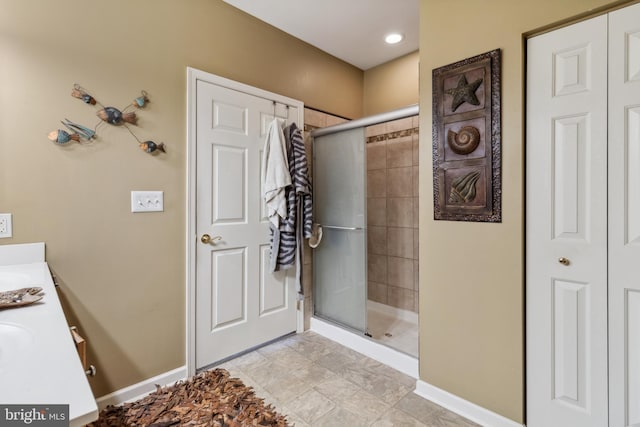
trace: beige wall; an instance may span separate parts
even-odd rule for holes
[[[185,330],[186,102],[186,66],[191,66],[304,101],[308,105],[354,118],[362,115],[362,71],[325,54],[217,0],[113,0],[108,2],[16,0],[0,0],[0,212],[13,212],[14,238],[1,240],[0,244],[46,241],[48,261],[62,283],[61,295],[70,308],[71,318],[88,338],[89,361],[98,367],[98,376],[91,381],[96,397],[185,364]],[[152,157],[142,152],[126,129],[102,124],[98,129],[99,139],[91,145],[60,147],[46,140],[49,132],[60,127],[64,117],[92,127],[98,122],[93,108],[70,96],[73,83],[79,83],[104,104],[123,108],[144,89],[150,94],[151,105],[139,113],[138,137],[166,142],[168,153]],[[164,190],[166,207],[164,213],[130,214],[129,198],[130,190]]]
[[[302,100],[309,106],[354,118],[416,103],[417,79],[395,78],[416,72],[418,57],[421,65],[421,126],[420,163],[431,165],[431,69],[499,47],[503,49],[503,222],[499,225],[433,221],[431,168],[424,168],[420,176],[421,198],[420,210],[421,379],[520,422],[523,418],[523,89],[523,33],[607,4],[608,0],[529,1],[493,0],[491,7],[473,0],[460,0],[455,17],[462,22],[479,22],[491,29],[472,36],[450,23],[450,3],[440,0],[421,0],[421,51],[363,73],[224,4],[221,0],[139,0],[135,2],[116,0],[102,4],[73,0],[60,0],[51,5],[35,0],[0,0],[0,93],[0,211],[14,213],[14,238],[1,240],[0,244],[46,241],[48,260],[62,283],[62,295],[89,341],[89,361],[98,365],[99,375],[91,382],[98,396],[184,364],[184,244],[186,154],[185,121],[186,65]],[[45,138],[65,117],[91,126],[97,122],[93,109],[68,95],[74,82],[81,83],[104,103],[123,107],[143,88],[149,92],[152,102],[140,115],[139,136],[167,142],[168,154],[154,157],[143,154],[125,130],[102,125],[99,129],[100,140],[89,146],[56,147]],[[165,213],[133,215],[129,213],[129,191],[135,189],[165,190]]]
[[[419,53],[417,51],[370,69],[364,71],[364,92],[363,101],[364,117],[393,110],[407,106],[417,104],[419,99],[418,79],[419,65]]]
[[[420,94],[421,126],[420,165],[431,165],[432,69],[497,48],[502,48],[502,184],[503,222],[499,224],[433,221],[433,197],[431,168],[423,168],[420,175],[420,283],[420,355],[420,376],[422,380],[519,422],[523,421],[524,356],[523,351],[524,329],[523,237],[524,229],[523,168],[524,158],[523,125],[524,57],[522,34],[608,4],[609,0],[543,0],[529,1],[495,0],[488,2],[473,0],[459,0],[452,15],[451,2],[440,0],[421,0]]]

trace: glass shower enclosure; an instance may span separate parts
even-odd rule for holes
[[[367,319],[367,176],[365,127],[417,115],[419,110],[416,105],[312,131],[314,219],[322,228],[323,237],[313,252],[313,294],[314,316],[368,336]]]
[[[367,333],[367,295],[366,168],[366,157],[364,127],[354,129],[314,137],[313,145],[314,167],[314,219],[322,228],[322,240],[313,253],[314,291],[314,315],[362,333]]]

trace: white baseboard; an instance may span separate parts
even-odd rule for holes
[[[418,379],[418,360],[415,358],[386,346],[378,343],[372,340],[312,316],[310,326],[310,330],[315,332],[344,346],[361,353],[367,356],[414,378]]]
[[[101,397],[96,400],[100,411],[109,405],[118,405],[141,398],[156,390],[156,385],[164,386],[172,384],[187,377],[186,365],[148,379],[116,391]]]
[[[466,418],[485,427],[523,427],[523,425],[475,404],[434,386],[418,379],[416,384],[416,388],[414,392],[418,395]]]

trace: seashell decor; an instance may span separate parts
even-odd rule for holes
[[[502,222],[501,123],[501,49],[494,50],[459,60],[432,70],[432,155],[434,220],[486,222]]]
[[[472,171],[472,172],[454,179],[451,185],[451,189],[449,199],[449,203],[467,203],[474,200],[476,196],[476,184],[480,176],[480,172],[476,171]]]
[[[447,138],[448,144],[452,151],[460,155],[464,155],[469,154],[476,150],[480,142],[480,132],[476,127],[470,126],[463,126],[458,133],[451,130],[448,131]]]

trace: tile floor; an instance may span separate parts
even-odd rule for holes
[[[470,427],[478,425],[414,394],[415,379],[401,373],[361,354],[340,345],[311,331],[300,334],[293,335],[219,365],[255,389],[256,394],[287,416],[290,423],[298,427],[311,426],[351,427],[366,426],[386,426]]]

